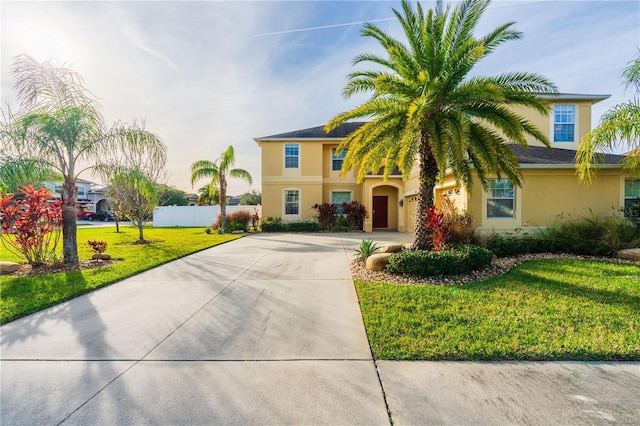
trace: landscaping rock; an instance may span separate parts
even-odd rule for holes
[[[394,253],[378,253],[371,255],[367,258],[365,266],[366,269],[376,271],[384,270],[389,261],[389,257]]]
[[[383,246],[377,251],[380,253],[396,253],[401,252],[404,248],[405,247],[399,244],[389,244],[384,246]]]
[[[12,273],[18,270],[22,265],[18,263],[7,261],[0,261],[0,273]]]
[[[633,249],[628,249],[620,250],[617,252],[616,257],[629,260],[640,261],[640,248],[631,248]]]
[[[109,260],[111,259],[111,255],[106,253],[97,253],[92,256],[92,259],[97,260]]]

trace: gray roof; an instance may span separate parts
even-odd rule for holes
[[[511,148],[515,155],[520,165],[534,164],[549,165],[573,165],[575,162],[576,151],[570,149],[554,148],[550,151],[547,147],[531,146],[527,149],[518,145],[512,145]],[[600,164],[605,164],[612,165],[621,164],[625,157],[624,155],[608,154],[604,154],[604,161]]]
[[[367,122],[349,122],[339,126],[335,129],[328,133],[324,131],[324,127],[320,126],[288,132],[257,138],[255,138],[256,141],[269,140],[303,139],[343,139]]]
[[[543,165],[570,166],[574,164],[576,151],[571,149],[555,148],[552,151],[545,147],[535,146],[531,146],[527,149],[517,145],[510,145],[514,152],[519,163],[524,166],[529,165]],[[325,132],[323,126],[320,126],[267,136],[255,139],[256,141],[277,140],[311,140],[342,139],[367,122],[349,122],[339,126],[329,133]],[[620,165],[624,159],[626,155],[604,154],[603,160],[600,164],[611,165]],[[596,99],[600,98],[605,99],[609,95],[584,95],[562,94],[559,96],[566,96],[572,99],[576,99],[581,96],[591,99]],[[400,172],[394,171],[394,175]]]

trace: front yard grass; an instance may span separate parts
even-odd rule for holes
[[[99,227],[79,228],[77,232],[78,249],[80,259],[90,259],[93,253],[86,241],[91,240],[99,240],[106,241],[108,245],[106,252],[124,260],[112,265],[93,269],[34,276],[0,276],[0,325],[4,323],[70,299],[160,265],[198,251],[238,238],[238,235],[220,235],[206,234],[202,228],[146,228],[144,232],[145,239],[153,241],[153,244],[135,245],[130,244],[138,239],[138,229],[130,226],[124,227],[120,226],[120,233],[115,233],[115,227]],[[3,248],[0,248],[0,260],[21,261]]]
[[[527,262],[502,276],[463,286],[411,286],[356,280],[356,286],[368,336],[374,356],[378,359],[397,360],[640,360],[640,266],[593,260],[556,259]]]

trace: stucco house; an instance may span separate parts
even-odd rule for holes
[[[108,186],[95,183],[84,179],[76,178],[76,185],[78,192],[78,202],[86,203],[86,208],[90,211],[109,210],[109,205],[106,193]],[[63,181],[48,181],[43,184],[54,197],[60,198],[61,196]]]
[[[524,179],[522,187],[515,187],[506,179],[491,179],[489,191],[484,191],[478,180],[470,191],[456,183],[449,173],[436,189],[436,200],[446,194],[460,210],[470,211],[480,231],[503,231],[550,226],[562,214],[578,217],[593,214],[607,215],[619,213],[629,201],[640,196],[640,180],[627,176],[620,165],[625,155],[606,155],[596,180],[589,186],[579,182],[575,172],[574,158],[580,139],[590,130],[592,105],[609,97],[609,95],[562,94],[547,97],[552,106],[552,113],[546,117],[533,110],[523,109],[517,110],[548,136],[553,147],[552,151],[531,138],[529,150],[512,144],[513,150],[520,163]],[[413,231],[416,217],[417,194],[419,186],[417,164],[408,180],[403,181],[400,173],[394,173],[385,181],[380,174],[368,174],[362,183],[357,183],[355,169],[342,178],[340,172],[344,155],[337,155],[336,149],[344,137],[365,123],[351,121],[326,134],[322,126],[255,138],[261,150],[262,174],[263,216],[279,217],[286,221],[312,219],[316,215],[311,205],[324,202],[340,204],[346,201],[358,200],[364,204],[369,215],[364,224],[365,231],[384,230]]]

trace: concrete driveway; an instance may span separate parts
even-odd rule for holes
[[[389,411],[395,424],[457,424],[478,423],[565,424],[632,423],[640,420],[640,365],[636,363],[617,364],[579,363],[459,363],[373,362],[348,265],[361,238],[373,238],[377,241],[409,241],[408,234],[384,233],[376,234],[262,234],[243,238],[178,260],[84,296],[0,327],[0,424],[26,424],[390,424]]]

